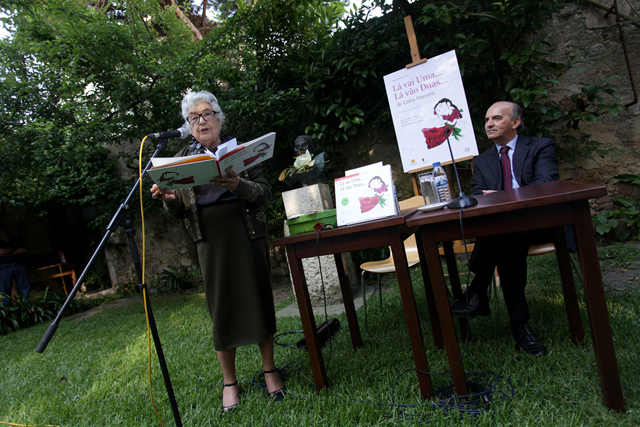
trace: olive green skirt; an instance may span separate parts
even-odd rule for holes
[[[209,207],[197,208],[203,239],[197,242],[197,250],[204,281],[206,299],[209,312],[213,322],[213,343],[216,351],[232,349],[244,345],[265,342],[276,330],[275,312],[270,280],[270,271],[269,250],[266,238],[249,240],[239,200],[217,202]]]

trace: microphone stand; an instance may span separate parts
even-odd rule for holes
[[[448,130],[447,135],[447,142],[449,149],[458,185],[460,190],[459,197],[451,201],[447,206],[448,208],[453,209],[460,209],[462,208],[476,205],[478,203],[477,199],[472,196],[468,197],[463,193],[455,161],[450,142],[449,137],[453,130]]]
[[[182,427],[181,420],[170,379],[155,322],[148,297],[147,292],[142,292],[147,286],[143,283],[142,270],[139,255],[133,234],[133,221],[125,215],[129,207],[129,203],[141,184],[141,179],[151,167],[151,158],[155,158],[166,145],[168,138],[160,138],[155,150],[141,175],[136,182],[125,200],[120,206],[107,227],[107,231],[84,269],[53,322],[47,330],[36,349],[36,353],[43,353],[57,329],[62,317],[85,280],[85,278],[100,252],[102,251],[110,236],[122,225],[128,237],[130,255],[138,277],[139,287],[144,296],[144,303],[147,309],[150,327],[168,395],[174,418],[177,427]],[[124,226],[120,223],[125,220]]]

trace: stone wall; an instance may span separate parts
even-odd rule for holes
[[[289,269],[284,246],[280,246],[274,247],[273,245],[270,249],[270,253],[271,273],[272,277],[277,279],[285,277],[288,278],[289,276]]]
[[[537,39],[550,42],[554,60],[566,62],[566,55],[576,55],[587,62],[563,75],[560,86],[549,95],[555,100],[563,103],[574,93],[580,90],[579,82],[594,82],[602,78],[619,76],[618,89],[624,105],[633,100],[630,82],[620,39],[613,17],[604,18],[606,11],[583,2],[568,2],[561,12],[556,16],[550,26],[537,35]],[[611,198],[620,196],[640,198],[638,188],[617,181],[613,176],[624,173],[640,174],[640,162],[637,154],[640,150],[640,105],[637,103],[615,117],[606,115],[581,127],[581,132],[589,134],[607,150],[605,157],[581,158],[574,163],[562,161],[560,165],[561,178],[606,185],[609,195],[590,202],[593,212],[616,208]],[[198,266],[193,246],[178,221],[167,217],[159,211],[147,214],[147,268],[147,282],[169,265]],[[336,161],[333,168],[345,170],[382,160],[392,166],[394,180],[400,200],[414,196],[409,176],[403,172],[393,128],[383,132],[360,129],[358,138],[346,144],[342,153],[347,163],[339,166]],[[106,253],[113,284],[126,282],[135,277],[129,258],[126,237],[121,230],[109,242]],[[640,29],[632,24],[624,24],[623,29],[637,86],[640,79]],[[276,278],[290,276],[283,248],[271,248],[272,275]],[[636,11],[640,11],[640,0],[618,1],[621,12],[640,22]],[[469,171],[462,171],[463,187],[468,188]],[[140,226],[136,223],[136,234],[140,250]],[[123,168],[119,173],[126,175],[132,172]]]
[[[560,78],[560,86],[550,94],[553,100],[564,103],[575,93],[580,90],[580,82],[594,83],[607,78],[613,78],[623,105],[631,103],[634,97],[620,37],[613,15],[605,16],[607,12],[584,2],[567,3],[559,15],[555,16],[552,25],[538,34],[536,38],[550,42],[554,61],[566,62],[567,55],[577,55],[577,59],[586,61]],[[637,186],[634,191],[629,184],[619,183],[613,176],[626,173],[640,174],[640,103],[635,103],[616,117],[606,114],[595,121],[582,125],[580,131],[599,143],[607,153],[604,157],[595,155],[593,159],[581,158],[574,163],[561,160],[560,167],[561,178],[604,185],[608,187],[608,195],[591,202],[593,211],[616,209],[611,198],[619,196],[640,198]],[[622,27],[636,87],[640,87],[640,29],[628,22]],[[619,11],[639,22],[640,0],[618,1]]]
[[[195,269],[199,269],[195,246],[179,221],[161,212],[153,212],[145,215],[145,281],[147,285],[153,286],[153,281],[159,273],[171,266],[177,267],[184,266]],[[110,238],[104,249],[105,256],[107,261],[110,279],[114,287],[127,283],[137,283],[137,278],[129,252],[128,240],[125,231],[120,227]],[[142,227],[140,221],[135,221],[134,228],[134,236],[141,261],[143,253],[142,238]]]
[[[621,41],[613,16],[605,17],[606,11],[585,2],[568,2],[548,27],[537,34],[534,40],[543,40],[551,43],[552,60],[568,63],[567,55],[575,55],[582,63],[562,76],[560,83],[549,95],[552,100],[566,105],[572,94],[580,91],[582,82],[595,83],[604,78],[613,78],[623,105],[631,103],[634,99]],[[575,163],[560,158],[560,175],[562,179],[606,185],[609,195],[590,202],[593,212],[615,209],[613,198],[619,196],[640,198],[638,188],[617,181],[613,176],[626,173],[640,174],[640,102],[622,110],[616,118],[606,113],[596,121],[582,124],[579,132],[591,135],[590,139],[597,141],[606,152],[604,156],[594,155],[592,159],[579,157]],[[349,162],[344,169],[352,168],[380,161],[392,166],[394,180],[400,200],[414,196],[409,176],[403,172],[394,131],[390,129],[386,132],[370,132],[365,129],[360,131],[358,137],[345,146],[342,152]],[[622,26],[636,86],[640,89],[640,28],[628,23]],[[640,0],[623,1],[618,1],[620,12],[635,19],[639,23]],[[463,188],[469,191],[470,171],[462,169],[460,174]],[[481,152],[489,146],[485,141],[478,141]],[[483,115],[484,111],[474,111],[470,114]],[[561,141],[560,128],[556,140]]]

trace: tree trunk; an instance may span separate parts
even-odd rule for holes
[[[201,28],[204,28],[205,26],[206,15],[206,11],[208,4],[208,0],[203,0],[202,6],[203,10],[202,13]]]
[[[169,0],[170,5],[172,6],[174,10],[177,15],[184,23],[188,25],[191,30],[193,34],[194,40],[199,41],[197,40],[202,40],[203,37],[201,32],[196,28],[189,18],[184,15],[178,6],[173,0]]]

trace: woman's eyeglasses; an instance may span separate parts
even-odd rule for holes
[[[200,117],[201,117],[206,121],[208,121],[213,120],[218,112],[208,110],[200,114],[190,114],[188,118],[188,122],[192,125],[194,125],[200,121]]]

